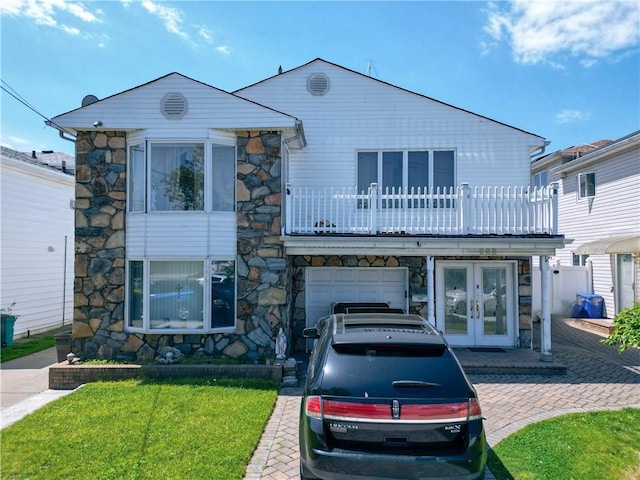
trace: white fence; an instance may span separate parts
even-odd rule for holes
[[[465,183],[449,189],[393,188],[382,189],[375,182],[365,191],[358,192],[355,187],[333,187],[317,188],[303,187],[286,184],[285,208],[286,212],[285,234],[350,234],[373,235],[385,234],[430,235],[496,235],[557,234],[557,184],[540,188],[526,186],[518,187],[470,187]]]

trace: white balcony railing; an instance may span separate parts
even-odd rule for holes
[[[557,234],[557,183],[547,187],[470,187],[465,183],[449,189],[392,188],[383,190],[374,182],[366,191],[358,192],[355,187],[333,187],[319,188],[301,187],[287,184],[285,200],[286,217],[284,231],[286,235],[297,234],[349,234],[370,235],[393,234],[420,235],[512,235]]]

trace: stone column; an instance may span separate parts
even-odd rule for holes
[[[281,138],[278,133],[264,132],[247,132],[238,136],[237,173],[237,280],[237,313],[239,332],[243,335],[228,347],[236,352],[243,351],[248,358],[275,357],[275,338],[281,326],[289,338],[289,305],[291,298],[289,286],[290,270],[280,238],[281,216]]]
[[[75,282],[74,289],[73,352],[85,358],[113,358],[128,337],[124,334],[125,230],[126,172],[126,138],[124,132],[98,131],[78,132],[76,144],[76,199],[75,222]]]

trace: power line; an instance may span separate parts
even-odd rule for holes
[[[35,113],[46,121],[45,124],[50,126],[54,126],[58,129],[70,135],[74,136],[73,133],[66,130],[62,127],[58,125],[42,113],[36,108],[32,105],[4,80],[0,79],[1,83],[0,88],[20,103],[25,106],[30,110]]]

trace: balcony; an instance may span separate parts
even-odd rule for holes
[[[365,191],[358,192],[356,187],[335,187],[313,188],[286,184],[286,221],[284,231],[285,235],[356,235],[367,236],[390,235],[445,235],[449,236],[468,235],[557,235],[557,184],[541,188],[526,186],[517,187],[471,186],[465,183],[449,189],[381,188],[374,183]]]

